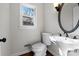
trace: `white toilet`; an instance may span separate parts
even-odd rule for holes
[[[49,36],[51,36],[47,33],[42,33],[42,37],[43,43],[39,42],[32,45],[32,50],[35,54],[35,56],[45,56],[46,54],[47,49],[47,45],[51,45],[51,43],[49,39]]]
[[[42,40],[44,44],[48,46],[49,45],[51,45],[51,41],[49,37],[53,35],[50,33],[42,33]]]

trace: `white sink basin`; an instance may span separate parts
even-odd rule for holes
[[[50,40],[56,44],[62,52],[62,55],[67,56],[67,51],[70,50],[79,49],[79,40],[77,39],[73,39],[66,37],[54,36],[50,36],[50,38],[49,36]]]
[[[57,42],[55,41],[61,42],[67,44],[75,44],[79,43],[79,40],[77,39],[73,39],[66,37],[55,36],[51,36],[49,37],[52,42]]]
[[[61,41],[62,43],[71,44],[75,44],[79,43],[79,40],[69,38],[65,38],[67,39]]]

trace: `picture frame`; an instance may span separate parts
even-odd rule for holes
[[[36,17],[36,7],[32,5],[28,4],[20,4],[20,27],[24,29],[30,29],[35,28],[37,24]]]

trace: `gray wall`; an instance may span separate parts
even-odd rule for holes
[[[37,22],[37,27],[34,29],[20,29],[19,23],[20,21],[20,16],[19,18],[20,11],[19,13],[20,9],[19,11],[20,5],[21,4],[10,4],[10,26],[11,30],[10,28],[11,32],[11,49],[12,47],[11,51],[12,55],[13,54],[23,51],[27,50],[28,52],[29,50],[29,49],[24,47],[25,44],[28,44],[36,42],[41,40],[41,36],[40,33],[43,32],[43,21],[44,17],[43,13],[44,15],[43,11],[44,13],[43,8],[43,4],[38,4],[40,3],[36,4],[30,4],[33,5],[37,8],[37,20],[36,18]]]
[[[52,3],[47,4],[47,2],[44,6],[44,12],[45,10],[44,17],[45,15],[44,24],[44,28],[45,32],[48,32],[57,33],[60,32],[58,33],[62,32],[58,24],[58,14],[56,10],[54,8]]]

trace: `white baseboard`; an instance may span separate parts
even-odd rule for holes
[[[17,56],[30,52],[30,50],[24,50],[26,51],[22,51],[17,53],[12,54],[11,56]]]

